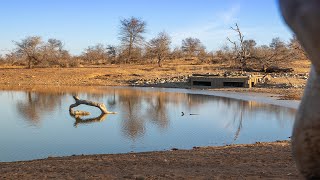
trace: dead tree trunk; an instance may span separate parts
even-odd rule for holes
[[[101,110],[101,114],[117,114],[114,112],[109,112],[104,104],[86,100],[82,100],[77,96],[73,96],[74,100],[75,100],[75,104],[71,104],[69,108],[69,111],[70,115],[75,116],[83,116],[90,115],[90,113],[85,111],[74,111],[73,108],[78,106],[82,104],[85,105],[96,107],[100,109]]]
[[[227,37],[227,40],[231,43],[233,44],[234,48],[234,59],[238,62],[240,63],[242,71],[243,70],[247,68],[247,61],[250,59],[251,55],[250,50],[245,45],[245,43],[244,36],[240,30],[240,29],[237,23],[235,24],[235,28],[233,27],[231,27],[232,30],[238,33],[238,40],[239,42],[229,40],[231,39]]]

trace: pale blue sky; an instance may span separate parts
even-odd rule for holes
[[[226,37],[236,38],[235,34],[229,28],[237,22],[247,39],[255,39],[258,44],[269,44],[273,37],[279,37],[287,42],[292,35],[284,24],[279,13],[276,0],[156,0],[115,0],[111,1],[103,0],[0,0],[0,54],[3,54],[14,47],[12,41],[18,41],[27,36],[39,35],[45,39],[50,38],[56,38],[62,40],[65,44],[65,48],[74,54],[80,54],[84,48],[98,43],[119,45],[118,35],[120,18],[128,18],[132,16],[141,18],[147,22],[147,29],[146,38],[149,39],[155,36],[159,32],[164,30],[170,34],[173,42],[173,46],[181,44],[182,39],[189,37],[199,38],[207,48],[209,50],[215,50],[227,43]]]

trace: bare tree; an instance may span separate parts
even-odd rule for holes
[[[265,45],[260,46],[256,48],[255,49],[254,54],[253,52],[251,58],[254,59],[258,60],[260,66],[261,64],[262,66],[262,70],[266,72],[270,67],[272,67],[276,68],[282,64],[287,63],[293,60],[292,55],[286,44],[281,39],[277,37],[278,38],[273,38],[272,41],[269,46]]]
[[[277,38],[273,38],[272,41],[269,46],[271,50],[271,56],[270,54],[268,60],[270,65],[271,64],[279,65],[279,63],[286,62],[286,63],[291,61],[292,59],[293,61],[292,55],[287,47],[286,43],[282,41],[279,37],[275,37]]]
[[[274,38],[273,38],[269,46],[275,50],[285,49],[286,48],[286,44],[278,37]]]
[[[116,63],[117,54],[118,52],[118,48],[115,46],[111,45],[107,45],[107,53],[110,59],[111,59],[111,63],[113,64]]]
[[[12,51],[10,52],[6,54],[5,53],[4,61],[10,65],[18,65],[16,64],[22,65],[26,65],[25,61],[24,63],[24,58],[22,54],[20,53],[15,52],[17,51]]]
[[[60,51],[64,50],[63,49],[63,45],[62,41],[57,39],[51,38],[52,39],[48,39],[48,43],[47,43],[49,48],[53,50]]]
[[[270,56],[270,60],[274,61],[278,61],[279,62],[288,58],[289,55],[290,57],[289,51],[285,43],[278,37],[274,38],[273,37],[272,41],[269,46],[272,51],[272,56]]]
[[[170,48],[171,40],[170,36],[165,32],[160,32],[155,38],[151,39],[148,45],[148,48],[150,48],[150,50],[152,57],[156,57],[159,67],[163,66],[162,65],[162,61],[169,56],[170,52]]]
[[[127,58],[125,62],[127,63],[128,60],[131,60],[132,53],[134,46],[139,46],[144,40],[143,34],[145,33],[146,29],[146,22],[134,17],[132,17],[128,19],[124,19],[119,22],[121,23],[120,28],[119,39],[121,40],[122,44],[122,45],[126,46],[128,50],[128,54]]]
[[[83,53],[83,57],[85,61],[90,63],[92,64],[102,62],[106,62],[108,59],[108,52],[106,48],[101,44],[98,44],[94,46],[89,46]]]
[[[209,54],[206,50],[206,48],[202,47],[199,51],[197,55],[197,57],[200,62],[201,63],[202,63],[206,62],[209,56]]]
[[[241,68],[244,69],[246,69],[247,65],[247,60],[251,58],[250,49],[249,51],[248,43],[245,43],[244,36],[240,30],[240,29],[237,23],[236,22],[235,27],[231,27],[231,29],[237,33],[238,37],[238,41],[232,41],[228,36],[227,39],[228,41],[233,44],[234,56],[234,60],[235,60],[241,64]]]
[[[255,41],[256,40],[250,39],[248,40],[244,40],[243,43],[245,50],[246,48],[248,52],[249,50],[250,55],[254,50],[256,45],[257,45]]]
[[[231,48],[227,45],[223,45],[220,49],[221,50],[216,51],[213,55],[212,62],[215,63],[225,63],[227,62],[229,67],[234,66],[234,61],[232,60],[234,55],[233,56],[233,52]]]
[[[19,53],[26,57],[28,65],[28,68],[32,68],[34,64],[38,63],[41,61],[40,57],[39,59],[42,42],[43,44],[41,37],[37,36],[30,36],[20,41],[22,42],[15,42],[15,44],[17,47],[17,53]]]
[[[182,48],[183,52],[185,52],[189,59],[190,58],[196,57],[201,50],[205,48],[204,47],[201,42],[198,38],[194,38],[190,37],[188,38],[187,38],[183,40],[182,41]]]
[[[70,56],[68,51],[63,49],[63,45],[62,41],[57,39],[51,38],[52,39],[48,39],[47,43],[42,46],[42,51],[41,53],[44,63],[48,63],[49,66],[55,65],[64,66],[63,64],[67,62],[64,62],[68,59],[70,59]]]
[[[5,62],[5,60],[3,56],[2,55],[1,53],[0,55],[0,64],[4,64]]]
[[[292,35],[294,36],[290,39],[289,49],[290,48],[292,54],[295,58],[300,60],[305,59],[303,60],[308,59],[308,58],[307,54],[297,38],[296,35]]]
[[[170,55],[170,59],[172,60],[179,59],[183,58],[183,50],[182,52],[181,47],[177,46],[175,47],[174,47]]]

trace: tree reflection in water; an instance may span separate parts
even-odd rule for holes
[[[57,107],[61,107],[62,99],[65,93],[61,92],[54,93],[36,92],[27,91],[25,94],[26,96],[25,101],[18,101],[16,107],[17,105],[17,109],[18,113],[25,117],[26,120],[28,120],[28,123],[34,126],[38,126],[41,122],[41,116],[49,112],[51,112],[55,111]]]
[[[188,105],[189,111],[210,102],[215,102],[216,106],[214,107],[217,108],[220,106],[223,107],[221,114],[232,114],[232,118],[228,119],[225,119],[226,124],[226,128],[230,128],[234,129],[234,136],[232,144],[236,142],[240,135],[241,131],[243,128],[243,120],[250,120],[254,121],[257,117],[257,114],[261,113],[271,115],[275,115],[278,123],[281,127],[285,127],[286,121],[292,121],[296,111],[295,109],[286,108],[280,108],[277,106],[250,101],[236,100],[236,99],[214,96],[203,95],[190,94],[188,97]],[[282,116],[287,113],[293,117],[289,119]],[[288,110],[284,112],[284,109]],[[252,115],[254,117],[248,117]],[[221,117],[222,119],[227,117]],[[268,120],[270,119],[265,119]]]
[[[151,101],[149,106],[147,110],[148,114],[147,113],[147,118],[153,123],[157,125],[158,127],[162,129],[166,129],[169,123],[169,120],[167,112],[167,108],[168,101],[165,95],[163,94],[159,94],[158,96],[154,97],[154,101]]]
[[[178,94],[180,95],[170,93],[158,92],[132,91],[117,91],[119,97],[118,101],[120,106],[119,108],[121,112],[120,114],[122,119],[122,131],[125,135],[131,139],[135,139],[143,136],[146,130],[146,123],[151,123],[155,125],[160,129],[164,130],[168,128],[169,120],[167,106],[168,108],[170,103],[178,104],[185,99],[186,95],[185,94]],[[185,98],[180,98],[181,96]]]
[[[248,101],[244,101],[221,97],[205,95],[178,93],[151,91],[146,91],[141,89],[119,88],[120,89],[105,88],[92,91],[85,91],[79,92],[75,90],[69,91],[64,89],[54,92],[26,92],[25,100],[17,102],[17,109],[19,113],[27,119],[29,123],[36,126],[40,124],[43,115],[56,109],[61,107],[62,103],[66,104],[67,97],[71,97],[71,94],[77,93],[84,98],[101,102],[105,102],[107,108],[118,112],[117,119],[121,120],[121,130],[124,135],[131,139],[136,139],[144,135],[147,131],[146,127],[149,122],[154,125],[159,129],[163,131],[169,127],[170,123],[174,117],[180,116],[181,111],[175,116],[169,116],[170,111],[173,114],[172,107],[178,107],[182,108],[184,112],[191,113],[196,113],[206,106],[212,106],[215,111],[208,113],[220,113],[230,115],[218,117],[222,119],[224,118],[225,128],[231,128],[234,132],[234,142],[239,138],[244,122],[250,120],[254,121],[258,113],[271,114],[276,117],[280,126],[285,126],[288,119],[283,116],[285,113],[294,115],[296,110],[287,108],[284,113],[284,109],[276,106]],[[81,124],[90,124],[104,121],[108,116],[100,116],[93,118],[74,117],[75,122],[74,124],[75,128]],[[197,117],[201,118],[201,114]]]
[[[142,110],[141,106],[142,102],[143,96],[140,92],[136,91],[132,92],[128,91],[128,92],[124,91],[123,93],[119,93],[118,99],[121,111],[121,113],[122,125],[121,127],[124,134],[131,139],[135,139],[141,136],[145,133],[145,121],[144,114],[141,112]]]

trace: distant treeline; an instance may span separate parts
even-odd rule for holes
[[[148,41],[145,40],[146,22],[138,18],[132,17],[131,18],[120,20],[119,38],[122,44],[117,45],[108,45],[98,44],[94,46],[90,46],[83,50],[82,54],[78,56],[72,55],[65,49],[61,40],[55,39],[49,39],[45,42],[40,36],[33,36],[27,37],[19,41],[14,41],[15,47],[8,53],[0,56],[0,63],[10,65],[18,65],[25,66],[29,68],[38,67],[77,67],[81,65],[94,65],[132,63],[147,64],[156,63],[161,67],[164,61],[185,60],[193,60],[199,63],[217,63],[226,64],[231,67],[242,69],[250,69],[254,68],[264,70],[271,66],[278,66],[291,61],[305,59],[307,58],[304,51],[294,35],[288,44],[284,42],[279,38],[274,38],[270,44],[257,46],[255,40],[251,39],[245,39],[237,24],[231,28],[237,35],[238,38],[234,40],[227,38],[230,43],[219,50],[215,51],[208,51],[199,39],[195,37],[190,37],[182,40],[181,46],[171,48],[171,37],[165,32],[161,32],[155,37]]]

